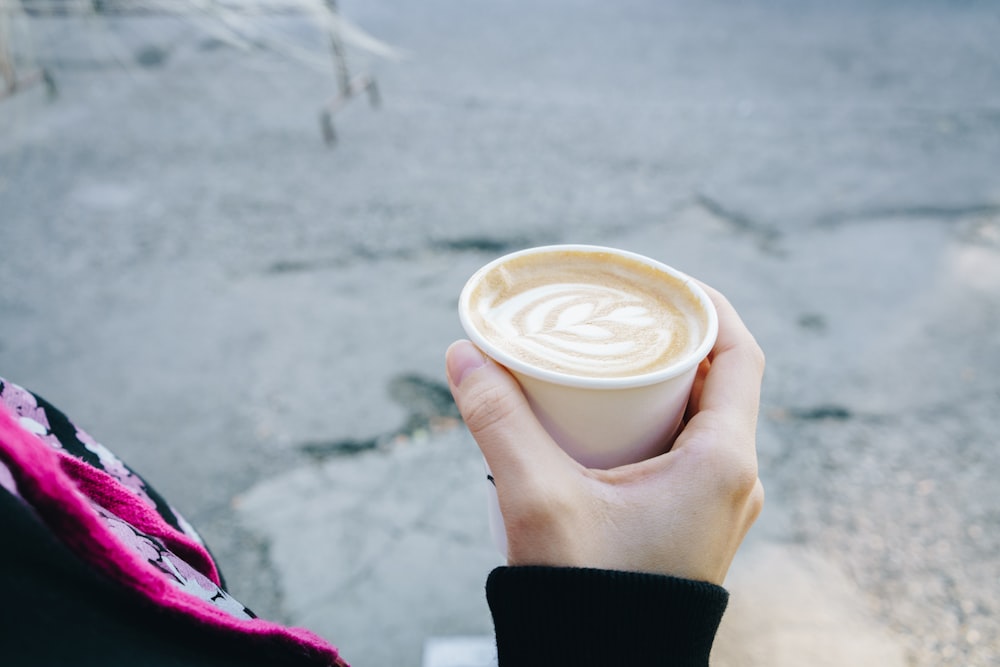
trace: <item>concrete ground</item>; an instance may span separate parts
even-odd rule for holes
[[[489,543],[480,461],[444,389],[443,350],[459,335],[456,296],[471,271],[505,250],[558,241],[610,244],[649,254],[703,279],[728,294],[769,355],[758,445],[768,504],[729,574],[732,599],[713,656],[714,665],[988,666],[1000,657],[1000,222],[1000,8],[983,2],[473,2],[340,2],[345,17],[408,55],[393,61],[351,50],[352,67],[376,75],[383,103],[377,110],[358,98],[336,115],[337,147],[323,145],[317,118],[336,89],[323,34],[301,15],[164,15],[16,17],[9,35],[22,66],[42,63],[55,77],[56,97],[34,86],[0,103],[0,375],[41,392],[141,471],[206,534],[237,597],[263,616],[310,627],[336,643],[356,666],[417,666],[430,638],[488,636],[492,627],[481,587],[498,558]]]

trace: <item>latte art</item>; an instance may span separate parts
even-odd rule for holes
[[[705,327],[699,306],[675,277],[657,273],[650,267],[619,257],[595,257],[582,253],[566,253],[556,265],[526,257],[497,267],[481,281],[470,303],[477,327],[489,341],[513,357],[533,365],[563,373],[588,377],[619,377],[640,375],[661,369],[692,352],[702,340]]]

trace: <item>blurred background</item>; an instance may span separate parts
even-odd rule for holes
[[[205,534],[236,597],[262,616],[311,628],[334,642],[355,666],[428,664],[423,651],[432,638],[488,637],[492,629],[482,584],[499,559],[489,542],[481,464],[444,385],[443,350],[461,334],[455,309],[462,283],[480,265],[505,251],[552,242],[600,243],[643,252],[700,278],[729,295],[769,356],[758,444],[768,505],[730,572],[732,599],[712,658],[715,665],[987,666],[1000,660],[1000,56],[1000,8],[993,2],[592,1],[368,0],[0,0],[0,375],[43,394],[141,472]]]

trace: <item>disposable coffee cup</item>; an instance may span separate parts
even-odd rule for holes
[[[651,258],[615,248],[584,245],[557,245],[526,249],[500,257],[480,268],[466,283],[459,300],[459,318],[468,337],[485,354],[509,370],[521,386],[533,412],[554,440],[574,459],[590,468],[608,469],[648,459],[669,450],[680,426],[699,364],[714,346],[718,329],[717,312],[705,291],[686,274]],[[496,547],[506,556],[506,535],[491,472],[487,469],[490,525]]]

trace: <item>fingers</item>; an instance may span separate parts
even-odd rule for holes
[[[483,355],[471,342],[463,340],[452,343],[446,354],[446,366],[450,388],[464,420],[495,475],[525,476],[531,471],[542,469],[556,457],[564,456],[532,412],[516,380],[504,369]]]
[[[685,413],[684,418],[685,423],[691,419],[700,409],[700,399],[705,379],[711,365],[707,357],[699,365],[693,383]]]
[[[716,307],[719,321],[719,329],[717,341],[709,356],[710,368],[699,388],[698,411],[711,411],[715,418],[722,416],[733,422],[734,427],[755,429],[765,362],[763,352],[733,307],[723,295],[710,287],[703,285]]]
[[[682,458],[691,478],[700,480],[703,490],[730,498],[738,506],[743,504],[759,485],[756,449],[756,433],[764,359],[762,351],[730,303],[716,290],[703,286],[717,308],[720,332],[707,361],[698,371],[705,374],[695,386],[685,427],[675,443],[672,451],[685,454]],[[702,477],[708,471],[712,473],[706,478]]]

